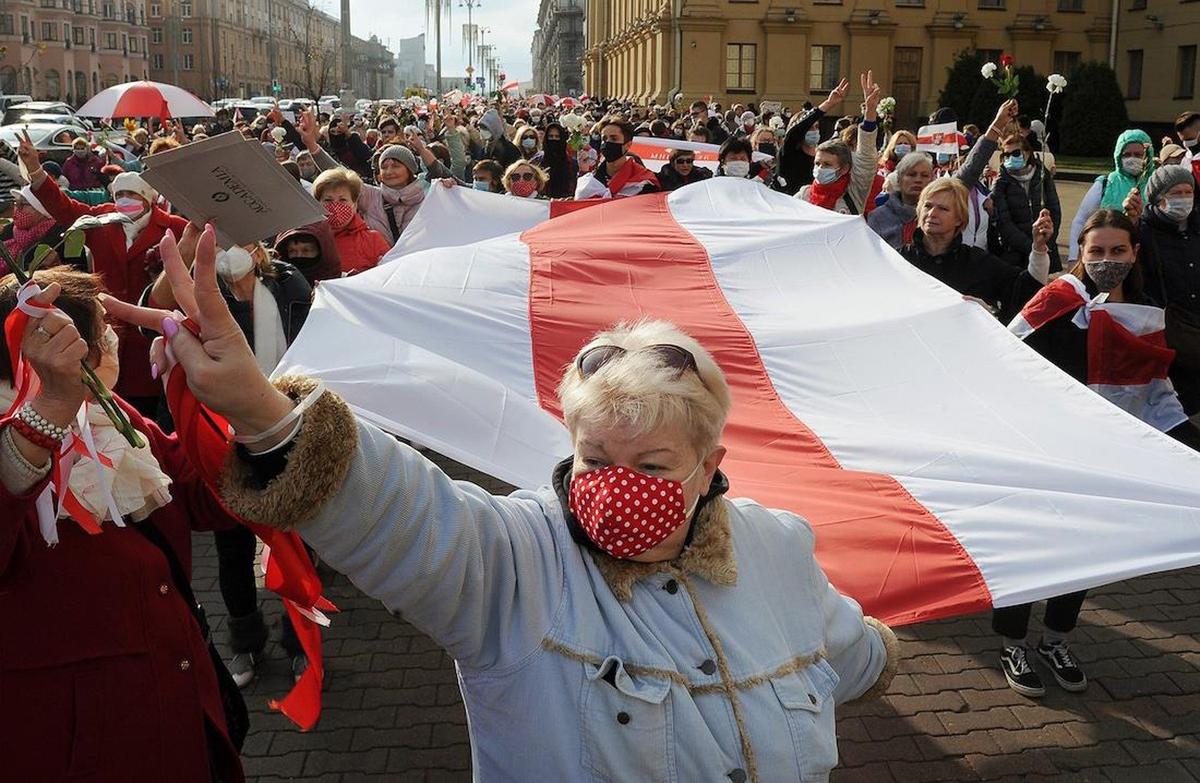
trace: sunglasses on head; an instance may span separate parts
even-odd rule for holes
[[[520,172],[512,174],[512,180],[532,181],[536,179],[536,175],[531,172]]]
[[[611,361],[628,353],[623,347],[615,345],[597,345],[580,354],[576,361],[576,366],[582,380],[590,377]],[[689,351],[679,346],[668,344],[657,344],[644,347],[640,351],[653,353],[662,366],[675,369],[681,374],[689,370],[696,372],[699,378],[698,368],[694,355]]]

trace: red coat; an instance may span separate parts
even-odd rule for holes
[[[378,264],[379,260],[391,247],[385,238],[376,231],[370,228],[360,215],[355,214],[352,220],[340,230],[334,233],[334,238],[341,261],[342,274],[353,274],[372,268]]]
[[[199,627],[173,584],[165,556],[139,532],[105,523],[101,534],[90,536],[69,519],[59,521],[60,544],[50,549],[39,532],[34,503],[45,485],[43,481],[24,496],[13,496],[0,484],[0,735],[4,749],[0,779],[15,781],[81,780],[90,783],[129,783],[133,781],[171,781],[175,783],[211,783],[205,721],[217,730],[220,780],[238,783],[244,778],[236,749],[228,742],[215,672]],[[146,434],[163,471],[172,478],[172,502],[154,512],[144,524],[154,524],[169,542],[191,578],[190,529],[227,528],[232,522],[191,467],[175,437],[166,435],[126,405],[133,426]]]
[[[168,230],[179,240],[188,220],[153,206],[148,223],[136,237],[132,245],[126,249],[125,231],[120,223],[90,230],[86,233],[88,246],[93,256],[94,271],[102,276],[105,287],[114,296],[125,301],[136,303],[147,286],[151,284],[161,268],[157,255],[157,245]],[[161,384],[150,377],[149,360],[149,341],[136,328],[123,323],[113,323],[120,340],[119,354],[120,376],[114,391],[122,397],[157,397],[161,392]],[[50,214],[65,229],[82,215],[99,215],[116,211],[113,204],[90,206],[68,198],[49,176],[34,192]]]

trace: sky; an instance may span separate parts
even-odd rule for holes
[[[532,73],[530,48],[537,18],[538,0],[480,0],[480,4],[472,10],[472,22],[491,31],[484,35],[484,42],[497,45],[500,62],[508,79],[528,80]],[[351,0],[351,32],[358,37],[368,38],[373,34],[378,37],[395,52],[398,46],[396,40],[426,32],[426,60],[432,65],[435,61],[435,54],[432,18],[426,31],[425,0]],[[444,5],[442,20],[442,69],[443,79],[464,77],[467,61],[462,42],[462,28],[467,22],[467,9],[459,5],[460,0],[450,0],[449,17]],[[318,0],[318,6],[335,17],[340,15],[340,0]]]

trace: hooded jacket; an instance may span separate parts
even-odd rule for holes
[[[494,160],[506,169],[510,164],[523,159],[520,151],[506,136],[504,123],[496,109],[490,108],[479,120],[479,125],[488,130],[492,137],[489,143],[485,145],[485,157]]]
[[[1072,262],[1079,258],[1078,238],[1083,226],[1091,215],[1099,209],[1106,208],[1122,210],[1124,200],[1135,185],[1144,196],[1147,181],[1155,168],[1151,138],[1143,130],[1129,129],[1120,134],[1114,146],[1113,155],[1114,170],[1097,178],[1082,199],[1071,225],[1067,259]],[[1148,144],[1149,150],[1145,170],[1135,179],[1121,171],[1121,151],[1130,143]]]
[[[305,278],[311,287],[315,288],[319,281],[341,277],[341,260],[332,229],[326,221],[321,221],[284,232],[276,238],[274,249],[279,259],[295,267]],[[313,260],[290,258],[287,253],[288,241],[294,238],[306,238],[317,243],[320,249],[320,258]]]

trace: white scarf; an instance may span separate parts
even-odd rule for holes
[[[275,370],[287,348],[286,337],[279,308],[274,297],[266,286],[256,276],[252,303],[254,342],[254,352],[257,363],[264,374],[269,375]]]
[[[129,223],[123,223],[121,224],[124,231],[126,243],[126,251],[130,248],[142,230],[148,225],[151,214],[151,209],[148,209],[144,214],[137,219]]]
[[[169,490],[171,479],[161,469],[148,444],[138,449],[133,448],[117,430],[100,406],[92,403],[85,403],[86,417],[95,451],[109,459],[114,467],[109,468],[86,456],[78,456],[72,466],[68,482],[69,488],[82,505],[100,521],[113,521],[112,508],[125,520],[140,522],[172,500]],[[0,384],[0,410],[7,410],[14,398],[14,391],[10,384]],[[48,544],[58,544],[57,530],[44,524],[42,534]],[[60,509],[58,519],[69,517],[68,512]],[[72,428],[78,431],[78,423]]]

